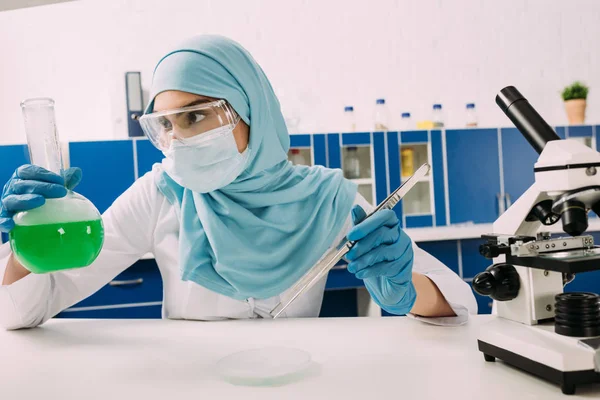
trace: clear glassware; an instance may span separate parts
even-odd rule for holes
[[[442,109],[442,105],[440,104],[434,104],[433,106],[432,117],[432,121],[435,127],[443,127],[444,125],[444,119]]]
[[[353,106],[346,106],[344,109],[345,128],[344,132],[355,132],[356,130],[356,120]]]
[[[385,99],[377,99],[374,112],[374,127],[376,131],[387,131],[389,128],[389,124],[390,120],[389,111],[386,106]]]
[[[295,165],[307,165],[307,163],[305,159],[301,153],[299,149],[291,149],[290,152],[289,160]]]
[[[47,199],[44,205],[38,208],[18,213],[14,216],[15,226],[10,233],[10,244],[15,257],[25,268],[34,273],[45,273],[88,266],[96,259],[103,245],[104,231],[101,216],[96,207],[86,198],[70,190],[65,197],[58,199]],[[62,176],[64,172],[61,148],[55,123],[54,101],[49,98],[27,99],[21,103],[31,163],[37,165]]]
[[[343,167],[344,174],[347,179],[357,179],[361,177],[360,168],[360,162],[358,156],[357,147],[349,147],[347,150],[347,154],[344,160]]]
[[[414,126],[412,122],[411,115],[409,112],[405,112],[401,114],[401,128],[400,126],[401,131],[406,131],[413,130]]]
[[[478,126],[478,122],[476,112],[475,104],[473,103],[469,103],[467,104],[466,105],[466,127],[476,127]]]

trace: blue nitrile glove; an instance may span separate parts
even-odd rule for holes
[[[81,169],[77,168],[70,168],[66,170],[63,177],[38,166],[26,164],[19,167],[5,185],[0,198],[0,232],[10,232],[14,226],[13,215],[18,212],[30,210],[42,206],[45,202],[45,198],[59,198],[64,197],[67,193],[67,189],[72,190],[81,181],[82,173]]]
[[[352,210],[352,217],[355,227],[347,234],[347,239],[357,242],[345,257],[349,262],[347,269],[358,278],[364,280],[366,286],[375,302],[383,309],[391,314],[402,315],[407,314],[412,308],[416,299],[416,293],[412,280],[413,252],[411,238],[400,228],[399,221],[394,211],[390,210],[380,210],[363,222],[366,216],[365,211],[357,204]]]

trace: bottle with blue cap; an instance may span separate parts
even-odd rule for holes
[[[475,107],[475,103],[467,103],[466,106],[466,127],[477,127],[478,125]]]
[[[444,125],[444,120],[442,110],[442,105],[440,104],[433,104],[432,120],[434,127],[443,127]]]
[[[390,118],[388,110],[385,103],[385,99],[381,98],[376,100],[376,103],[374,113],[374,125],[375,131],[386,131],[388,130]]]
[[[346,106],[344,109],[344,119],[345,123],[344,130],[347,132],[355,132],[356,130],[356,121],[353,106]]]
[[[406,131],[414,129],[414,126],[412,125],[411,114],[408,112],[403,112],[401,115],[401,125],[400,127],[401,131]]]

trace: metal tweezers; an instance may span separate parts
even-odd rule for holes
[[[350,241],[344,238],[337,246],[333,247],[288,291],[285,294],[275,308],[271,310],[270,315],[274,318],[279,317],[289,305],[293,303],[299,296],[307,291],[326,274],[352,249],[356,242]],[[382,202],[371,213],[367,215],[366,219],[372,216],[375,212],[385,209],[391,209],[420,181],[426,176],[430,169],[430,165],[425,163],[418,168],[416,172]]]

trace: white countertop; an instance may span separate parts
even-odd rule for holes
[[[408,228],[405,230],[414,242],[439,241],[450,240],[473,239],[481,238],[481,235],[487,234],[493,232],[493,224],[463,224],[439,227],[413,228]],[[588,232],[600,231],[600,218],[589,218],[589,222]],[[559,222],[549,227],[543,229],[552,233],[562,233],[566,235],[562,230],[561,222]]]
[[[523,373],[500,362],[486,363],[476,344],[477,328],[491,316],[476,316],[468,325],[459,327],[438,327],[402,317],[275,320],[254,320],[211,322],[156,320],[52,320],[40,328],[10,332],[0,331],[0,398],[5,399],[132,399],[150,400],[201,399],[382,399],[536,399],[566,399],[557,386]],[[214,373],[215,362],[237,351],[264,346],[281,346],[294,347],[310,352],[316,363],[312,373],[300,381],[277,387],[247,387],[230,385]],[[569,398],[600,398],[600,385],[577,387],[578,395]]]

